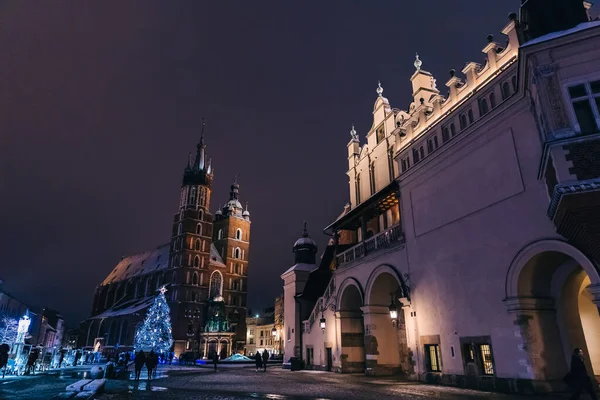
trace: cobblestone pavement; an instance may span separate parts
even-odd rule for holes
[[[252,368],[224,367],[216,373],[207,368],[159,367],[159,377],[149,382],[145,379],[137,381],[108,380],[105,394],[96,396],[96,400],[154,399],[175,400],[184,399],[201,400],[205,399],[228,400],[255,398],[260,399],[293,400],[316,399],[323,400],[384,399],[427,400],[431,399],[442,400],[537,400],[564,399],[564,396],[520,396],[491,393],[447,387],[402,382],[392,378],[372,378],[359,374],[345,375],[313,371],[302,371],[294,372],[276,367],[272,367],[266,372],[257,372]],[[48,400],[65,390],[66,386],[78,380],[69,374],[59,374],[55,373],[0,381],[0,399]],[[144,379],[146,370],[141,373]]]
[[[195,371],[173,371],[168,378],[149,381],[111,382],[101,400],[150,399],[164,399],[168,400],[183,399],[216,399],[221,400],[254,398],[259,399],[299,400],[308,399],[330,400],[375,399],[382,400],[386,399],[427,400],[431,399],[446,400],[494,400],[527,399],[532,400],[565,398],[561,396],[520,396],[491,393],[447,387],[402,382],[388,378],[370,378],[363,375],[345,375],[313,371],[305,371],[293,372],[279,368],[272,368],[266,372],[256,372],[251,368],[222,368],[217,374],[209,370],[199,373]]]

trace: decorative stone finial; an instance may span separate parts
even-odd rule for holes
[[[352,128],[350,132],[352,140],[358,141],[359,140],[357,132],[355,130],[354,125],[352,125]]]
[[[417,71],[421,71],[420,70],[422,64],[422,62],[419,58],[418,52],[416,55],[416,59],[415,60],[414,65]]]
[[[382,82],[378,81],[378,86],[376,90],[376,93],[377,91],[379,97],[382,97],[383,90],[384,90],[381,85],[381,83]]]
[[[304,237],[308,237],[307,226],[307,221],[304,221],[303,226],[303,232],[302,236]]]

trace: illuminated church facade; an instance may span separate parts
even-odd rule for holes
[[[251,221],[249,210],[243,208],[239,198],[239,187],[237,180],[232,184],[229,199],[214,215],[210,211],[213,177],[211,162],[207,157],[204,134],[197,147],[195,159],[190,158],[184,170],[179,205],[173,219],[169,243],[144,252],[123,258],[95,290],[91,317],[81,325],[80,346],[109,353],[121,349],[132,349],[136,327],[143,321],[147,308],[151,305],[161,286],[166,285],[166,297],[170,306],[175,355],[194,353],[195,357],[206,358],[217,352],[222,359],[244,348],[246,333],[245,323],[247,306],[247,279]]]

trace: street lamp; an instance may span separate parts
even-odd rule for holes
[[[324,333],[326,326],[326,318],[325,320],[324,316],[322,312],[322,316],[320,320],[320,327],[323,333]]]
[[[392,319],[393,325],[395,325],[397,321],[398,317],[398,311],[397,307],[393,298],[392,297],[392,302],[389,307],[389,311],[391,319]]]

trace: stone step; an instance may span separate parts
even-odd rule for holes
[[[78,392],[82,391],[84,386],[92,382],[92,380],[88,379],[85,379],[78,381],[68,386],[67,385],[66,391],[69,392]]]

